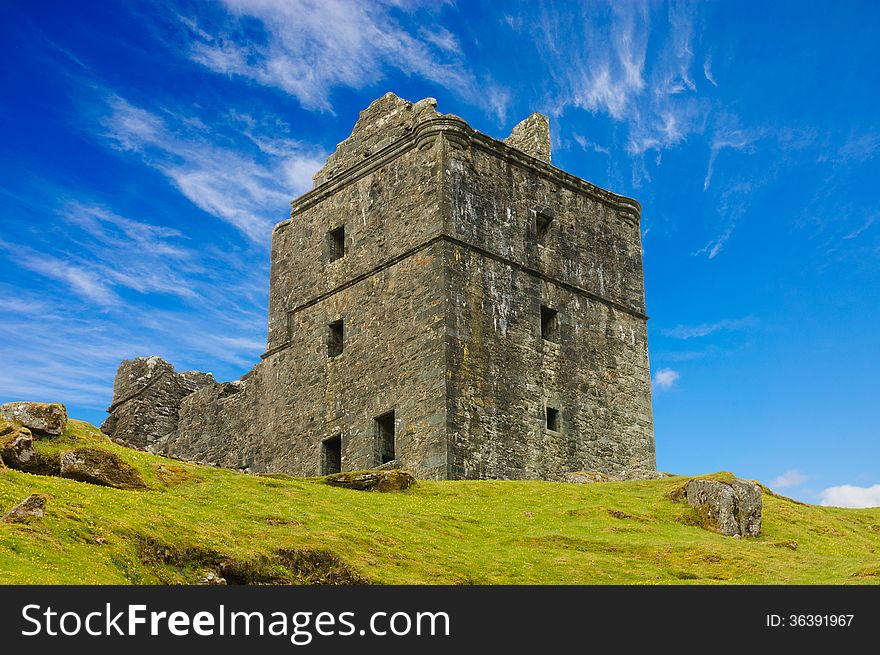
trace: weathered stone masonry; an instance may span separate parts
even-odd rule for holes
[[[561,478],[568,471],[591,470],[614,473],[655,468],[638,204],[552,167],[547,119],[534,113],[503,143],[473,130],[461,118],[437,113],[432,99],[413,104],[387,93],[363,112],[353,131],[315,176],[315,188],[293,202],[291,218],[276,226],[272,239],[268,345],[262,361],[239,382],[206,385],[180,400],[177,429],[161,445],[170,454],[225,466],[304,475],[378,467],[404,467],[420,478]]]

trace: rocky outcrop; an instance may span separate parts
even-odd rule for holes
[[[123,361],[119,366],[114,383],[113,400],[108,410],[109,416],[100,428],[115,440],[135,447],[149,449],[156,443],[176,433],[179,419],[179,411],[182,400],[195,391],[215,383],[213,374],[196,371],[176,372],[171,364],[161,358],[155,356]]]
[[[416,484],[416,479],[406,471],[398,470],[378,470],[374,471],[347,472],[330,475],[323,479],[327,485],[362,491],[371,491],[386,492],[406,490]]]
[[[137,470],[122,460],[112,452],[97,448],[83,448],[62,453],[60,475],[65,478],[120,489],[145,489],[147,485]]]
[[[66,428],[68,419],[66,408],[63,404],[57,403],[23,402],[9,402],[0,406],[0,419],[11,422],[17,423],[27,428],[36,435],[58,436],[62,434]]]
[[[2,521],[9,523],[19,523],[28,522],[34,519],[39,519],[43,518],[47,496],[43,494],[31,494],[30,496],[3,515]]]
[[[755,537],[759,535],[761,526],[762,501],[760,487],[753,481],[736,478],[730,483],[715,480],[701,479],[690,480],[685,487],[685,494],[688,504],[697,510],[702,527],[718,532],[726,536],[742,536]]]

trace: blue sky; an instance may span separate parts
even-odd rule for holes
[[[269,237],[272,225],[288,216],[290,199],[311,188],[311,175],[349,132],[360,110],[389,89],[410,100],[437,97],[440,111],[462,116],[475,128],[500,139],[533,110],[550,115],[556,166],[641,202],[658,468],[684,475],[729,469],[803,501],[880,506],[880,443],[877,424],[880,221],[877,193],[880,176],[880,5],[872,2],[526,3],[227,0],[220,2],[6,2],[0,37],[0,400],[64,401],[74,416],[101,423],[119,359],[158,353],[182,369],[212,370],[220,379],[236,379],[256,362],[265,345]]]

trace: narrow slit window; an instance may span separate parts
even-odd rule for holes
[[[343,225],[327,233],[328,235],[329,261],[335,261],[345,256],[345,226]]]
[[[559,342],[559,323],[557,311],[547,306],[542,305],[540,314],[541,330],[541,335],[544,340]]]
[[[321,475],[329,475],[341,472],[342,442],[341,435],[336,435],[321,442]]]
[[[328,324],[328,336],[327,345],[328,357],[333,358],[342,354],[344,347],[344,321],[341,319]]]
[[[558,409],[546,405],[545,412],[545,426],[548,431],[559,432],[560,430],[560,414]]]
[[[376,440],[377,460],[377,464],[381,465],[395,460],[395,413],[393,410],[374,419]]]
[[[543,244],[546,240],[549,230],[554,219],[550,214],[542,212],[536,212],[535,219],[535,231],[537,240],[539,244]]]

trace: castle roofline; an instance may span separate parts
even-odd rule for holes
[[[329,156],[326,164],[314,177],[315,187],[292,201],[291,216],[312,206],[340,189],[388,163],[410,149],[425,146],[441,135],[459,145],[475,147],[491,153],[516,165],[530,170],[555,183],[616,209],[621,217],[636,225],[640,222],[641,204],[636,200],[604,189],[550,164],[549,131],[545,141],[541,131],[548,129],[545,116],[535,113],[515,127],[510,136],[503,140],[496,139],[474,129],[463,119],[452,114],[441,114],[436,111],[436,100],[428,97],[414,104],[388,92],[364,110],[351,135],[337,146],[337,150]],[[289,218],[275,226],[276,230],[288,224]],[[524,152],[523,147],[535,153]]]

